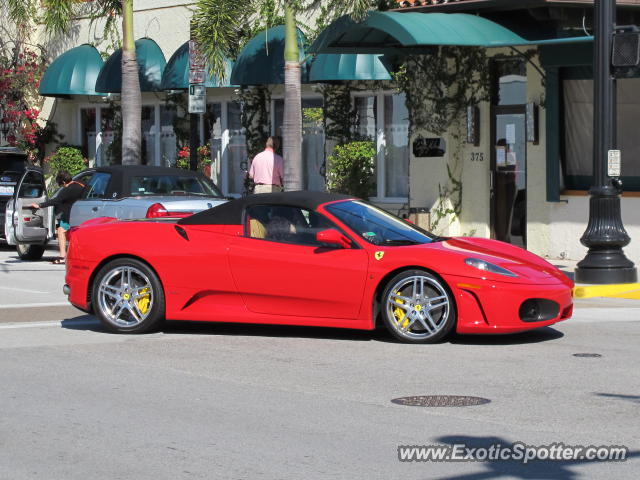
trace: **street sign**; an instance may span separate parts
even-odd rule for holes
[[[189,40],[189,98],[188,111],[192,114],[201,114],[206,112],[206,89],[204,85],[205,81],[205,64],[201,50],[197,42],[193,40]]]
[[[203,70],[189,70],[189,84],[204,84],[205,82],[205,71]]]
[[[206,89],[205,85],[199,84],[189,85],[189,93],[188,112],[191,114],[201,114],[206,112]]]
[[[608,150],[608,177],[619,177],[621,174],[621,150]]]
[[[190,70],[205,70],[205,64],[202,53],[196,41],[190,39],[189,44],[189,66]]]

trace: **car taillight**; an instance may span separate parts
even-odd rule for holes
[[[146,213],[146,218],[155,218],[167,216],[168,211],[166,209],[161,203],[156,203],[151,205],[148,209]]]
[[[169,211],[160,203],[155,203],[149,207],[146,213],[146,218],[151,218],[174,217],[186,217],[192,215],[192,212],[181,212]]]

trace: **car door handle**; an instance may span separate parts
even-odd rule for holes
[[[99,208],[96,206],[95,205],[92,209],[93,212],[97,212]]]

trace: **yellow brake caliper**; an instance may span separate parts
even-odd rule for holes
[[[406,314],[405,310],[397,306],[393,312],[398,324],[402,329],[406,328],[409,323],[409,319],[406,318]],[[399,299],[397,299],[394,301],[398,304],[403,305],[405,302]],[[395,293],[400,296],[401,292],[399,291]]]
[[[143,314],[145,314],[149,308],[150,300],[149,288],[145,288],[140,291],[140,297],[136,300],[136,304],[139,310]]]

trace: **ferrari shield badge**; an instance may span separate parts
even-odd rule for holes
[[[374,256],[376,260],[380,261],[383,257],[385,253],[384,251],[379,251],[375,252]]]

